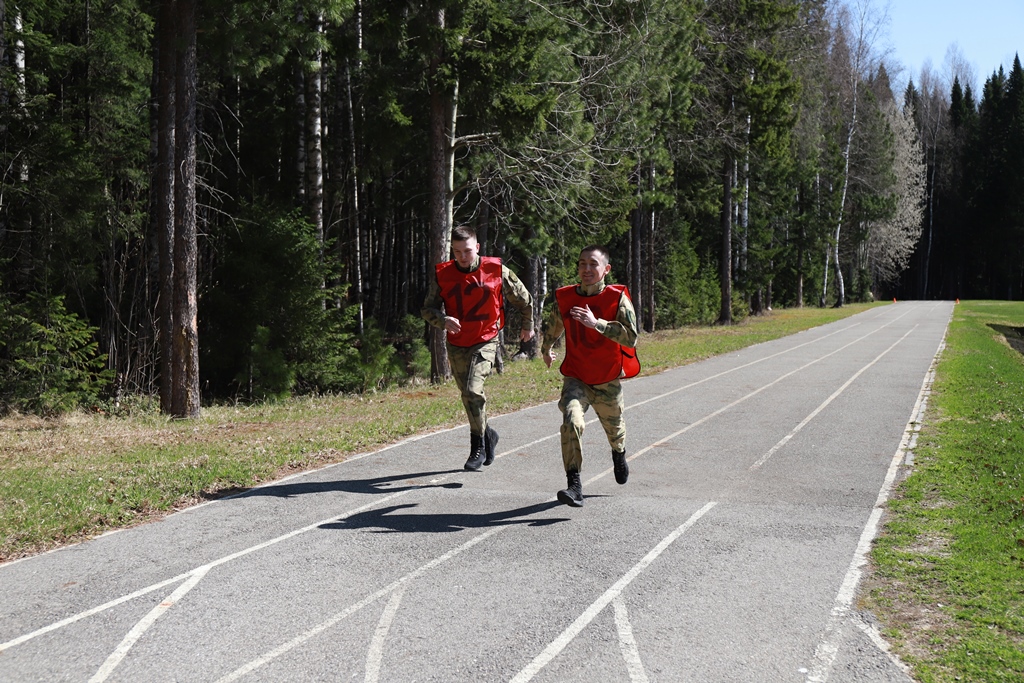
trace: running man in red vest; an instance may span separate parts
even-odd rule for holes
[[[470,455],[464,466],[466,470],[477,471],[493,462],[498,433],[487,424],[483,382],[492,370],[498,349],[497,333],[504,325],[504,302],[506,298],[520,312],[522,322],[519,339],[526,342],[534,336],[534,326],[531,295],[518,277],[496,257],[482,257],[474,228],[459,225],[452,232],[453,260],[436,265],[436,278],[432,281],[421,311],[422,317],[433,326],[447,331],[446,346],[452,373],[460,390],[469,421],[471,436]]]
[[[581,250],[578,265],[579,285],[561,287],[555,291],[556,303],[544,332],[541,354],[548,368],[554,359],[553,344],[565,332],[565,357],[559,369],[564,377],[559,407],[563,414],[561,430],[561,449],[568,487],[557,493],[558,501],[579,508],[584,504],[580,475],[583,461],[581,441],[585,425],[584,414],[592,405],[603,427],[612,450],[613,471],[617,484],[625,484],[630,474],[625,454],[625,424],[622,416],[624,405],[620,379],[636,376],[640,368],[635,351],[638,334],[635,312],[627,288],[623,285],[606,285],[604,279],[611,269],[608,252],[604,247],[592,245]]]

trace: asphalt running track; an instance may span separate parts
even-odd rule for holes
[[[0,566],[0,681],[368,681],[695,681],[910,681],[856,601],[858,581],[892,486],[905,474],[952,309],[950,302],[900,302],[785,338],[625,384],[630,472],[628,485],[615,485],[606,440],[591,411],[584,441],[584,508],[557,505],[553,493],[564,486],[558,443],[559,411],[551,403],[491,419],[501,434],[497,461],[479,474],[460,469],[468,450],[467,426],[421,435],[376,452],[60,550]]]

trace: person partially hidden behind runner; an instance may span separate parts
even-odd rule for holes
[[[585,424],[584,414],[592,405],[600,421],[612,450],[613,469],[616,482],[621,485],[627,482],[629,474],[625,451],[625,423],[622,415],[624,407],[621,379],[636,376],[641,369],[635,351],[638,334],[636,316],[628,290],[624,285],[605,285],[604,278],[611,270],[608,251],[603,247],[591,244],[581,251],[578,264],[579,284],[558,288],[555,293],[556,302],[545,329],[541,351],[545,363],[549,368],[554,358],[553,345],[565,332],[565,357],[560,366],[563,382],[559,407],[563,414],[561,430],[561,450],[568,488],[557,492],[558,501],[579,508],[584,504],[580,475],[582,467],[582,436]]]
[[[477,471],[493,462],[499,435],[487,424],[484,380],[491,373],[498,350],[498,333],[504,325],[504,302],[505,298],[519,311],[522,322],[519,340],[526,342],[534,336],[532,297],[519,278],[496,257],[479,256],[480,247],[474,228],[467,226],[459,226],[452,230],[451,240],[454,259],[435,266],[436,276],[431,283],[420,314],[430,325],[447,331],[446,346],[451,370],[458,387],[469,420],[471,441],[470,454],[464,466],[466,470]]]

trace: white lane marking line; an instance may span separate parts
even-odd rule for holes
[[[638,402],[626,407],[626,410],[643,405],[650,402],[661,399],[684,390],[748,367],[758,364],[820,341],[837,334],[848,331],[861,324],[859,321],[855,323],[819,337],[767,356],[690,383],[660,395]],[[855,341],[859,341],[891,325],[912,312],[908,310]],[[829,357],[833,352],[821,358]]]
[[[132,628],[119,645],[95,674],[89,679],[89,683],[101,683],[106,680],[113,671],[127,655],[133,646],[152,625],[171,607],[179,601],[203,579],[209,569],[204,568],[194,572],[192,576],[155,607]]]
[[[772,359],[825,339],[832,336],[850,330],[862,323],[854,323],[854,324],[819,337],[778,352],[729,369],[679,387],[663,394],[627,406],[626,410],[644,405],[712,380]],[[879,327],[876,331],[880,330],[892,322]]]
[[[330,517],[277,537],[226,556],[173,577],[64,619],[4,643],[0,644],[0,653],[10,647],[21,644],[36,637],[63,627],[169,585],[185,580],[201,571],[205,572],[215,567],[290,539],[326,524],[338,521],[363,511],[377,506],[418,489],[406,489],[380,498],[341,514],[335,514]]]
[[[584,611],[577,619],[558,636],[529,664],[525,667],[512,679],[510,683],[527,683],[553,659],[611,602],[645,569],[651,564],[676,540],[718,503],[713,501],[705,505],[665,538],[610,588]]]
[[[367,652],[365,683],[375,683],[379,681],[384,645],[404,593],[404,586],[392,594],[390,601],[383,611]]]
[[[923,405],[929,393],[948,330],[948,321],[947,329],[933,358],[900,443],[891,461],[871,514],[863,530],[847,572],[838,592],[821,640],[814,653],[812,665],[806,679],[806,683],[826,683],[839,648],[839,630],[842,622],[849,613],[862,572],[861,568],[866,564],[872,541],[877,534],[881,516],[918,421],[922,416]]]
[[[620,648],[626,663],[631,683],[649,683],[639,653],[636,641],[633,634],[625,602],[620,594],[612,602],[615,621],[619,637]]]
[[[915,325],[898,340],[882,352],[874,359],[860,369],[813,411],[802,420],[790,433],[785,436],[766,453],[748,468],[754,470],[761,467],[775,453],[787,443],[800,431],[848,388],[858,377],[878,362],[887,354],[917,329],[918,325]]]
[[[537,439],[531,442],[495,455],[496,459],[512,453],[516,451],[521,451],[529,448],[560,435],[557,431],[556,433]],[[591,420],[592,422],[597,420]]]
[[[772,359],[833,336],[850,330],[860,325],[860,321],[853,324],[765,357],[757,359],[676,388],[662,394],[625,406],[624,411],[633,409],[664,398],[709,381]],[[826,358],[843,349],[870,336],[910,314],[909,310],[837,350],[823,356],[817,360]],[[518,450],[523,450],[560,435],[556,433],[536,440],[519,448],[509,450],[495,457],[499,458]],[[659,445],[668,441],[707,419],[705,418],[652,445]],[[607,468],[583,484],[589,484],[603,477],[612,472],[612,468]],[[630,462],[652,447],[649,446],[627,458]],[[585,421],[585,427],[600,421],[598,417]],[[802,370],[817,361],[813,361],[796,370]],[[707,417],[713,417],[723,411],[719,410]],[[725,407],[727,408],[736,405],[738,401]],[[745,400],[748,396],[740,400]]]
[[[188,577],[191,573],[185,573],[152,585],[54,623],[1,644],[0,645],[0,653],[11,647],[15,646],[39,636],[71,624],[79,620],[96,614],[172,584],[182,581]]]
[[[672,390],[629,405],[624,407],[624,411],[629,410],[656,401],[701,384],[785,354],[795,350],[822,340],[839,333],[847,331],[862,323],[854,323],[854,324],[782,351],[776,353],[718,373],[676,388]],[[516,450],[521,450],[555,437],[560,435],[556,433],[539,439]],[[585,483],[589,483],[597,480],[611,472],[611,467]],[[596,417],[585,421],[585,427],[600,421]],[[641,453],[637,453],[626,459],[633,460]],[[508,451],[495,457],[501,457],[513,451]],[[892,323],[887,323],[875,331],[877,331]]]
[[[639,450],[631,456],[627,457],[627,461],[631,461],[648,451],[665,443],[731,409],[737,405],[753,397],[789,377],[859,342],[878,331],[874,330],[834,350],[784,374],[772,381],[754,390],[749,393],[689,424],[683,428]],[[583,483],[587,486],[612,472],[612,468],[608,468]]]
[[[332,627],[347,617],[384,596],[391,594],[401,587],[450,559],[499,532],[510,527],[510,524],[490,529],[459,546],[434,559],[384,587],[372,593],[321,623],[244,665],[233,672],[219,679],[216,683],[229,683],[289,652],[324,631]]]

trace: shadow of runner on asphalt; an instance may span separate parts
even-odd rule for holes
[[[468,529],[521,524],[532,526],[545,526],[561,522],[570,521],[570,518],[516,519],[544,512],[563,505],[557,501],[549,501],[511,510],[483,513],[392,514],[399,510],[418,507],[415,503],[385,507],[356,514],[337,522],[320,525],[324,529],[376,529],[378,533],[412,532],[417,533],[450,533]]]
[[[437,488],[455,489],[463,486],[462,482],[451,482],[435,484],[429,483],[415,483],[420,480],[437,476],[465,472],[462,469],[431,472],[423,472],[377,477],[366,479],[338,480],[321,482],[300,482],[266,486],[252,489],[237,497],[266,496],[288,498],[301,495],[332,492],[343,492],[369,494],[388,494],[407,490]]]

